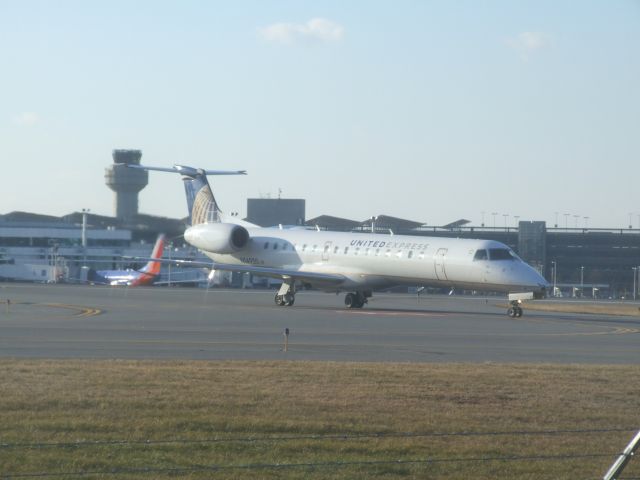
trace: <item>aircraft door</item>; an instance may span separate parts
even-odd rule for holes
[[[322,261],[325,262],[329,261],[330,250],[331,250],[332,245],[332,241],[326,241],[324,247],[322,254]]]
[[[436,278],[439,280],[447,280],[445,268],[445,259],[448,249],[444,248],[439,248],[434,257],[434,265]]]

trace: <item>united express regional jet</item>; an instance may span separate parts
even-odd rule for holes
[[[539,273],[521,259],[507,246],[497,241],[401,235],[335,232],[300,229],[264,228],[225,214],[219,209],[207,179],[207,175],[243,175],[245,171],[212,171],[177,165],[172,168],[126,165],[131,168],[178,173],[182,175],[186,193],[190,223],[184,234],[185,241],[203,251],[214,263],[184,262],[194,266],[205,266],[214,270],[246,272],[256,275],[282,279],[282,284],[275,296],[275,304],[282,306],[294,305],[296,288],[300,286],[310,286],[329,292],[346,292],[345,305],[349,308],[362,308],[374,290],[403,285],[456,288],[460,289],[503,292],[509,295],[509,317],[520,317],[523,313],[521,301],[544,296],[548,283]]]

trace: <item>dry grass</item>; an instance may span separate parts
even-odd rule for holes
[[[0,440],[3,444],[116,440],[120,441],[268,437],[279,436],[416,432],[503,431],[612,428],[640,428],[640,367],[630,366],[379,364],[302,362],[193,362],[4,360],[0,362]],[[502,456],[608,453],[620,451],[632,436],[630,431],[594,434],[323,439],[309,439],[181,444],[88,445],[72,447],[0,447],[0,473],[8,476],[23,473],[97,471],[215,465],[279,464]],[[464,462],[244,469],[182,473],[186,478],[499,478],[600,478],[614,457],[576,460]],[[170,472],[91,474],[86,478],[169,478]],[[626,473],[639,475],[638,461]]]

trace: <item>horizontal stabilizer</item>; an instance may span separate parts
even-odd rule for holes
[[[188,176],[207,175],[245,175],[248,173],[244,170],[233,171],[221,170],[207,170],[188,166],[176,165],[170,168],[166,167],[157,167],[140,165],[130,164],[125,165],[130,168],[152,171],[160,171],[164,172],[177,173]]]

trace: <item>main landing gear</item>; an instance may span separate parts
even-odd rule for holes
[[[292,306],[295,301],[295,287],[293,282],[288,282],[284,281],[275,296],[275,304],[279,306]]]
[[[372,292],[368,291],[358,291],[354,293],[347,293],[345,297],[345,304],[347,308],[362,308],[368,301],[367,299],[372,296]]]
[[[511,305],[508,309],[507,313],[509,317],[514,318],[518,318],[522,317],[523,313],[523,309],[520,306],[521,301],[517,300],[515,301],[511,301],[510,304]]]

